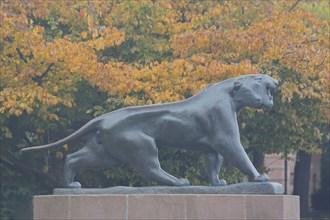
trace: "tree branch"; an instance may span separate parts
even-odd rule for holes
[[[280,57],[282,58],[287,55],[295,53],[295,51],[287,51]]]
[[[39,76],[35,76],[33,79],[33,81],[37,82],[39,86],[42,86],[42,78],[43,78],[47,75],[51,68],[52,67],[56,64],[52,63],[51,63],[43,73]]]
[[[18,52],[20,59],[22,59],[26,64],[28,62],[24,55],[22,54],[19,48],[16,48],[17,53]]]
[[[40,77],[42,78],[46,76],[48,73],[51,67],[54,66],[54,63],[51,63],[46,70]]]
[[[298,4],[301,0],[297,0],[294,4],[293,6],[292,4],[292,6],[289,10],[288,12],[291,12]]]
[[[54,188],[61,185],[56,178],[53,177],[35,168],[31,167],[24,163],[23,163],[12,156],[9,156],[14,160],[9,160],[8,158],[0,157],[0,164],[17,173],[20,173],[24,175],[30,176],[34,176],[37,182],[39,182],[47,191],[51,192],[53,188]]]

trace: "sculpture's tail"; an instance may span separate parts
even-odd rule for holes
[[[100,122],[100,120],[98,119],[94,119],[86,124],[75,132],[65,138],[53,143],[48,144],[44,145],[36,146],[25,148],[19,151],[19,155],[20,153],[21,155],[29,151],[37,150],[41,149],[45,149],[54,147],[59,146],[65,144],[82,136],[85,134],[89,133],[92,131],[97,129]]]

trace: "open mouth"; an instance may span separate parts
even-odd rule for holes
[[[273,105],[273,100],[274,99],[270,98],[268,103],[264,104],[263,103],[263,107],[267,109],[271,109]]]
[[[268,103],[264,106],[267,108],[271,108],[273,105],[273,97],[271,93],[271,88],[268,87],[266,92],[268,99]]]
[[[258,108],[262,108],[263,107],[263,103],[262,100],[259,100],[255,102],[255,107]]]

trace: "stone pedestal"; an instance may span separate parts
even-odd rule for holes
[[[281,220],[286,219],[290,220],[299,219],[299,197],[288,195],[264,195],[242,194],[79,194],[81,195],[66,194],[62,195],[46,195],[34,197],[34,219],[70,219],[74,220],[83,219],[128,219],[141,219],[145,220],[150,219],[154,220],[161,219],[172,220],[189,219],[193,220],[200,219],[227,219],[254,219],[252,220],[260,219],[264,220],[269,219],[277,219]]]

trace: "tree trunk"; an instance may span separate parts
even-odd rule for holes
[[[264,155],[258,151],[257,150],[253,150],[253,164],[258,171],[260,171],[260,170],[264,164]]]
[[[305,217],[308,213],[309,209],[309,183],[310,171],[311,155],[306,153],[302,151],[298,151],[297,156],[297,160],[295,165],[294,174],[294,185],[293,194],[295,195],[299,195],[300,199],[300,213],[301,217]]]

